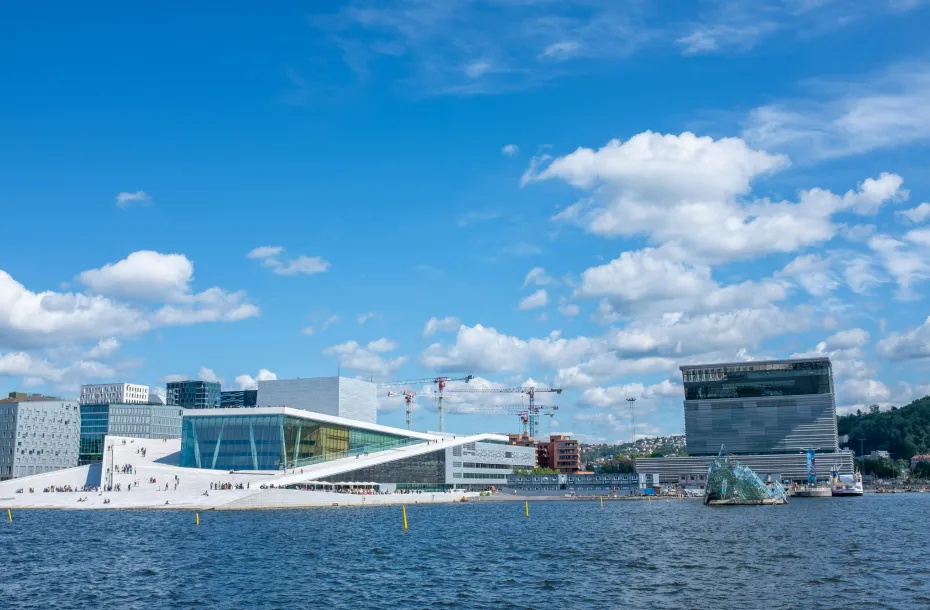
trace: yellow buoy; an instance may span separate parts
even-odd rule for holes
[[[600,499],[600,507],[603,508],[603,496],[601,496]]]
[[[408,529],[408,524],[406,512],[406,509],[404,505],[402,505],[403,523],[403,529],[406,530]]]
[[[12,522],[12,515],[10,509],[8,509],[8,516],[9,522]]]
[[[198,527],[199,525],[199,513],[195,513],[195,523]]]
[[[529,515],[528,501],[526,501],[525,504],[525,516],[528,517]]]

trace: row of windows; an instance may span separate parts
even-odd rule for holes
[[[453,473],[453,478],[464,479],[492,479],[499,480],[505,478],[505,475],[500,474],[476,473]]]

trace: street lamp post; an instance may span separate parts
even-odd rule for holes
[[[625,399],[630,403],[631,430],[631,441],[635,448],[635,432],[634,409],[635,403],[637,399],[634,397],[630,397]]]

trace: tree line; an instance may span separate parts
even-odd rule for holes
[[[915,401],[902,408],[893,407],[887,411],[879,411],[878,405],[872,405],[867,412],[859,410],[854,414],[838,417],[838,434],[849,436],[848,447],[856,451],[859,456],[878,450],[889,451],[893,460],[901,459],[908,460],[916,454],[930,453],[930,396]]]

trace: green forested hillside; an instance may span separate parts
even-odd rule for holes
[[[917,400],[903,408],[893,408],[889,411],[879,412],[877,406],[871,407],[868,413],[860,412],[838,418],[839,435],[849,434],[848,446],[859,454],[861,446],[866,454],[874,450],[889,450],[893,459],[908,459],[917,453],[930,453],[930,396]]]

